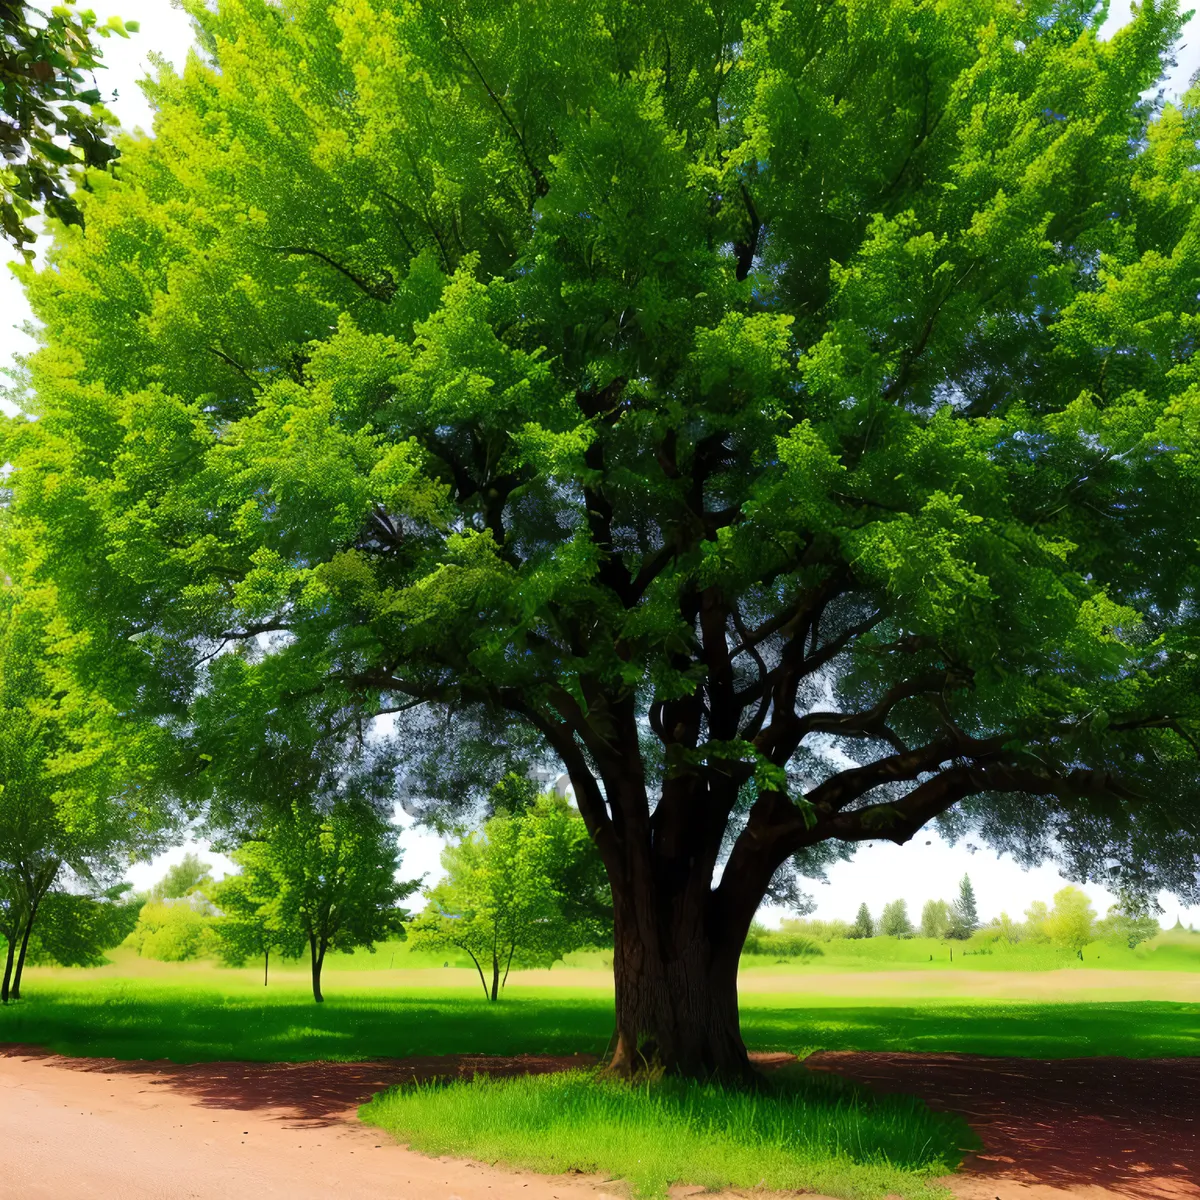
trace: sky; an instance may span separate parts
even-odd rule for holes
[[[927,899],[956,897],[961,876],[969,872],[984,920],[1005,911],[1016,918],[1035,900],[1049,900],[1064,883],[1052,865],[1025,871],[1010,859],[968,841],[951,848],[934,832],[919,835],[904,848],[886,843],[862,845],[853,860],[830,869],[828,884],[814,883],[810,890],[817,905],[815,917],[851,919],[862,902],[877,916],[885,903],[903,897],[915,915]],[[150,71],[146,55],[155,51],[180,70],[192,40],[187,16],[167,0],[115,0],[112,7],[92,1],[102,22],[113,12],[142,24],[139,32],[126,41],[112,37],[102,45],[106,70],[100,73],[101,90],[115,89],[118,97],[109,104],[126,128],[152,129],[152,113],[136,83]],[[0,369],[10,363],[14,355],[32,350],[33,342],[20,329],[31,317],[19,286],[7,269],[0,271]],[[415,827],[401,814],[404,877],[426,876],[430,883],[440,876],[441,838]],[[204,842],[189,842],[151,861],[133,866],[127,876],[138,890],[150,885],[189,850],[198,850],[220,876],[234,868],[229,860],[208,850]],[[1176,51],[1177,64],[1164,84],[1169,98],[1178,95],[1200,68],[1200,20],[1193,18]],[[1163,923],[1200,923],[1200,907],[1189,910],[1163,895]],[[1108,36],[1130,19],[1129,0],[1114,0],[1102,36]],[[1116,899],[1096,885],[1084,886],[1100,913]],[[766,908],[761,916],[772,925],[785,913]],[[4,262],[16,257],[5,245]]]

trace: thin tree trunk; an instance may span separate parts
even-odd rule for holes
[[[264,988],[268,985],[269,953],[269,948],[264,949]]]
[[[2,980],[0,980],[0,1003],[7,1004],[9,1000],[9,990],[13,967],[16,945],[16,928],[14,927],[8,933],[6,937],[7,943],[7,950],[5,966]]]
[[[36,918],[39,902],[35,902],[31,907],[23,932],[12,983],[11,998],[15,1000],[20,998],[20,990],[30,937]]]
[[[494,948],[492,958],[492,982],[490,994],[490,1000],[495,1003],[498,999],[499,981],[499,964],[497,955]]]
[[[478,959],[469,948],[464,947],[472,961],[476,966],[478,972],[485,997],[488,998],[488,989],[485,976],[484,976],[481,965]]]
[[[515,951],[515,940],[511,943],[503,979],[501,983],[501,988],[506,986],[508,976],[510,971],[513,958]]]
[[[318,955],[316,934],[309,934],[310,948],[312,989],[315,1002],[322,1003],[324,998],[321,989],[321,971],[323,963],[323,951]]]

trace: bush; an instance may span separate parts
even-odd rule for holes
[[[212,955],[216,950],[216,940],[210,917],[189,903],[168,904],[160,902],[149,902],[143,906],[137,924],[123,944],[134,948],[141,956],[167,962],[187,961]]]
[[[772,931],[756,922],[752,924],[744,946],[744,953],[781,958],[796,958],[821,956],[824,952],[814,939],[804,934],[788,930]]]
[[[828,920],[787,918],[781,921],[781,931],[789,933],[801,934],[817,942],[830,942],[837,939],[843,939],[851,936],[852,927],[848,922],[837,919]]]

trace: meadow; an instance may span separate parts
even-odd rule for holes
[[[326,968],[326,1003],[313,1004],[303,963],[272,964],[267,987],[260,968],[232,969],[207,961],[164,965],[118,948],[105,966],[90,969],[30,968],[23,1000],[0,1011],[0,1042],[34,1044],[65,1054],[184,1062],[350,1060],[444,1054],[602,1054],[612,1028],[612,986],[604,951],[581,952],[550,970],[515,972],[499,1004],[485,1001],[473,970],[454,960],[415,953],[404,942],[366,953],[331,956]],[[661,1080],[635,1087],[597,1082],[592,1074],[425,1085],[384,1093],[363,1109],[363,1119],[430,1154],[454,1153],[546,1170],[602,1170],[630,1181],[639,1196],[661,1196],[670,1182],[811,1189],[862,1200],[893,1194],[916,1200],[930,1197],[973,1140],[965,1125],[906,1097],[873,1097],[839,1081],[815,1080],[802,1071],[782,1074],[759,1096]],[[1048,947],[1024,947],[1024,953],[956,954],[952,965],[944,945],[882,938],[826,946],[826,954],[798,960],[745,956],[740,985],[743,1034],[751,1051],[896,1050],[1052,1058],[1100,1055],[1167,1057],[1200,1055],[1200,935],[1174,931],[1132,951],[1103,944],[1086,949],[1084,960]]]

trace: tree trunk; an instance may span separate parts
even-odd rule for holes
[[[312,988],[315,1002],[322,1003],[324,998],[321,989],[321,973],[323,965],[324,947],[318,953],[318,943],[315,935],[310,935],[310,945]]]
[[[499,981],[499,962],[495,947],[493,947],[492,962],[492,982],[490,992],[490,1000],[495,1003],[498,999]]]
[[[721,922],[717,928],[706,927],[704,907],[693,905],[647,936],[646,916],[655,910],[653,895],[635,897],[623,888],[624,896],[615,891],[614,969],[616,1010],[615,1046],[607,1070],[625,1076],[650,1069],[697,1078],[719,1078],[734,1083],[748,1083],[756,1078],[740,1033],[736,974],[745,933],[737,922]]]
[[[269,948],[264,950],[264,988],[268,985],[269,953]]]
[[[7,936],[7,955],[2,980],[0,980],[0,1003],[7,1004],[9,999],[9,992],[16,946],[16,930],[14,927]]]
[[[36,902],[31,908],[23,930],[20,947],[13,976],[11,994],[11,999],[19,999],[22,976],[32,929],[36,919],[38,906]]]

